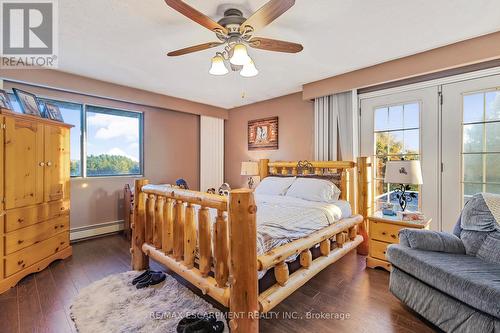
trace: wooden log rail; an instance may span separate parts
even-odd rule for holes
[[[137,218],[133,225],[134,235],[134,243],[132,249],[134,259],[133,268],[137,270],[148,268],[147,257],[143,258],[139,252],[160,262],[195,285],[204,293],[209,295],[223,305],[229,306],[229,288],[227,284],[229,275],[229,246],[227,212],[228,208],[228,199],[222,196],[186,190],[164,185],[148,185],[147,180],[136,180],[137,196]],[[209,208],[217,210],[217,216],[215,220],[215,236],[212,241],[211,223]],[[214,278],[208,275],[213,272]],[[195,209],[199,210],[197,215]]]

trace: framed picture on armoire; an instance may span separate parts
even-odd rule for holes
[[[262,119],[252,120],[248,122],[248,150],[277,150],[279,146],[278,145],[278,117],[271,117]]]

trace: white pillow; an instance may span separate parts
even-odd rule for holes
[[[290,187],[286,193],[286,196],[289,196],[311,201],[324,202],[330,202],[338,200],[341,192],[335,184],[330,181],[322,179],[310,178],[297,178],[293,184]]]
[[[265,177],[259,184],[256,188],[255,191],[256,194],[275,195],[284,195],[296,178],[297,177]]]

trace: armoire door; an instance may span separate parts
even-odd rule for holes
[[[374,167],[372,169],[372,190],[375,210],[381,209],[382,204],[389,201],[393,203],[397,202],[394,191],[398,184],[387,184],[384,181],[386,161],[405,159],[410,160],[420,160],[422,168],[423,184],[419,187],[415,185],[411,189],[417,193],[417,198],[408,204],[408,210],[420,210],[428,217],[432,218],[431,226],[433,230],[440,230],[439,211],[439,145],[437,139],[439,135],[438,88],[434,87],[426,88],[360,99],[361,114],[360,121],[360,156],[371,156]]]
[[[45,125],[45,138],[44,142],[45,160],[45,172],[44,201],[48,202],[69,197],[70,160],[69,151],[69,129],[56,126]]]
[[[34,121],[12,117],[5,117],[5,183],[5,208],[9,209],[37,204],[43,202],[43,185],[44,159],[43,134],[44,126]]]
[[[442,211],[443,227],[444,231],[451,231],[455,224],[465,203],[476,193],[485,192],[500,194],[500,74],[481,78],[443,85],[443,126],[442,149],[443,174],[442,178],[443,198]]]

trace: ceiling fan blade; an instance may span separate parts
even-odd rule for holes
[[[173,51],[170,52],[166,55],[171,56],[178,56],[187,54],[200,51],[214,47],[218,46],[223,44],[224,43],[214,42],[208,42],[210,43],[206,43],[193,46]]]
[[[254,13],[242,24],[240,28],[240,32],[243,32],[247,26],[251,26],[253,29],[253,31],[259,30],[269,24],[289,9],[295,4],[295,0],[271,0]]]
[[[213,20],[209,17],[190,6],[181,0],[165,0],[166,4],[175,10],[201,25],[212,31],[216,30],[220,30],[227,35],[227,29],[222,26]]]
[[[249,45],[254,48],[272,51],[290,53],[297,53],[303,50],[303,46],[300,44],[289,42],[271,39],[258,37],[254,37],[249,41]]]

